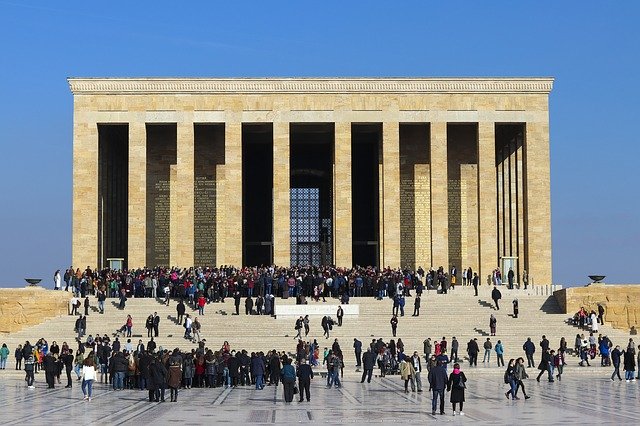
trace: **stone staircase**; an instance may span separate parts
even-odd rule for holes
[[[437,294],[433,291],[423,293],[420,317],[412,317],[414,297],[406,298],[405,316],[399,318],[398,337],[402,339],[407,354],[416,350],[423,355],[423,340],[431,336],[432,342],[445,336],[449,343],[454,335],[460,342],[459,357],[466,357],[466,343],[473,338],[478,338],[482,358],[482,344],[489,335],[489,318],[492,313],[497,319],[497,336],[490,338],[494,344],[500,339],[505,347],[505,359],[523,356],[522,346],[527,337],[531,337],[537,347],[536,360],[539,359],[539,342],[543,333],[547,336],[553,349],[558,349],[560,337],[565,337],[571,349],[579,329],[565,322],[570,315],[562,313],[553,296],[541,295],[542,291],[507,290],[503,285],[500,311],[494,310],[490,296],[491,288],[481,285],[478,298],[474,296],[472,287],[458,287],[447,294]],[[273,349],[295,351],[295,318],[274,318],[267,316],[244,316],[244,298],[241,304],[239,316],[234,315],[233,299],[229,298],[223,303],[212,303],[206,306],[204,317],[188,306],[186,311],[202,323],[201,335],[212,349],[217,349],[227,340],[232,348],[253,351]],[[117,299],[107,299],[104,315],[97,313],[97,302],[92,298],[93,307],[87,320],[87,335],[111,335],[125,323],[127,314],[132,315],[134,323],[132,341],[135,345],[140,338],[146,343],[148,339],[144,324],[148,315],[156,311],[161,318],[159,337],[154,340],[165,349],[181,348],[190,350],[195,344],[183,338],[184,328],[176,322],[176,301],[172,300],[169,307],[153,299],[128,299],[125,310],[117,309]],[[355,336],[366,346],[374,338],[392,339],[390,323],[393,302],[388,299],[381,301],[370,298],[351,298],[351,304],[358,304],[361,310],[358,317],[345,317],[342,327],[333,326],[330,339],[324,339],[319,317],[311,316],[309,339],[316,338],[322,348],[331,346],[334,338],[338,339],[345,355],[345,364],[352,367],[355,363],[352,345]],[[77,347],[73,330],[76,316],[60,315],[44,322],[0,337],[13,351],[17,345],[28,340],[33,343],[43,336],[49,343],[56,341],[60,346],[64,340],[73,348]],[[613,342],[622,346],[628,341],[628,332],[601,326],[600,333],[609,336]],[[512,318],[511,302],[516,297],[519,301],[519,318]],[[276,299],[276,304],[295,304],[295,299]],[[495,353],[492,351],[492,365],[495,365]],[[568,358],[570,366],[578,363]],[[326,303],[338,304],[334,298]],[[323,303],[309,300],[310,304]]]

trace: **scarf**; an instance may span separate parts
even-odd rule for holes
[[[460,373],[460,369],[453,369],[453,374],[459,375],[458,374]]]

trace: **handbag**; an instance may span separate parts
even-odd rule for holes
[[[466,389],[466,385],[464,381],[460,379],[458,382],[457,387],[457,388],[462,389]]]
[[[294,395],[298,394],[299,390],[298,392],[298,387],[294,385],[293,389],[293,393]]]

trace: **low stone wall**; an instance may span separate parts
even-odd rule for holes
[[[68,314],[68,307],[71,294],[66,292],[48,290],[38,287],[28,287],[26,288],[0,288],[0,333],[9,333],[21,330],[26,327],[38,324],[48,319],[59,315]]]
[[[564,312],[571,315],[583,307],[589,311],[593,310],[597,312],[597,306],[600,302],[605,308],[605,323],[619,329],[624,329],[628,330],[632,327],[638,328],[640,325],[640,285],[620,285],[592,284],[588,286],[567,288],[554,292],[555,297]]]

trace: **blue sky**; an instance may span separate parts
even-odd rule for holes
[[[0,169],[0,286],[23,286],[23,277],[43,277],[49,286],[54,270],[71,264],[72,100],[65,77],[72,76],[547,76],[557,78],[550,100],[552,195],[553,281],[559,284],[583,284],[592,273],[608,275],[607,283],[639,283],[636,270],[640,240],[640,151],[638,133],[639,104],[640,2],[552,1],[436,1],[212,2],[155,2],[0,1],[1,62],[0,143],[3,160]]]

